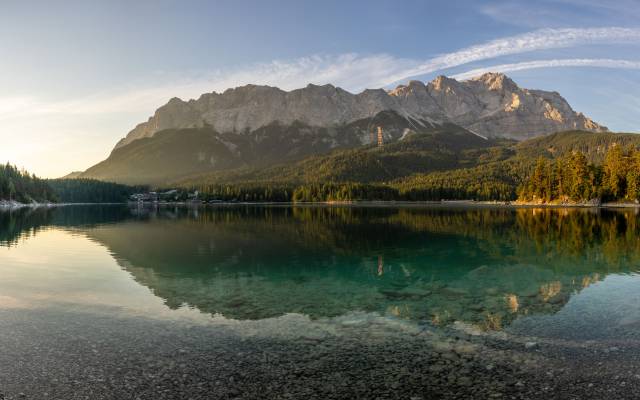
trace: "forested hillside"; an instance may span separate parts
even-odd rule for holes
[[[506,141],[498,139],[487,140],[455,124],[432,124],[427,121],[410,120],[393,112],[383,112],[374,116],[332,129],[313,127],[300,123],[284,126],[276,123],[260,128],[250,135],[220,134],[208,126],[200,128],[169,129],[157,133],[152,137],[139,139],[114,150],[108,159],[92,167],[78,176],[128,184],[169,185],[176,182],[271,180],[275,177],[285,181],[328,180],[338,179],[343,180],[372,181],[391,179],[413,173],[447,169],[458,167],[459,159],[474,160],[473,155],[463,154],[471,149],[484,149]],[[380,139],[384,145],[379,148],[376,128],[383,127]]]
[[[509,141],[455,142],[455,136],[445,140],[437,135],[416,135],[401,142],[386,145],[382,148],[372,147],[341,151],[260,170],[245,169],[222,174],[196,176],[181,182],[181,186],[199,190],[211,199],[254,201],[316,201],[377,200],[436,201],[443,200],[484,200],[510,201],[518,199],[531,201],[536,193],[536,201],[550,201],[563,198],[567,201],[584,201],[596,197],[605,200],[629,200],[637,198],[625,192],[635,184],[633,180],[640,166],[633,161],[638,157],[634,149],[640,148],[640,135],[630,134],[593,133],[570,131],[518,143]],[[537,182],[532,190],[530,179],[535,172],[540,175],[540,163],[545,164],[544,171],[565,170],[562,197],[548,190],[544,191]],[[581,173],[570,172],[576,168],[575,157],[582,158],[589,171],[592,190],[567,197],[570,177]],[[616,165],[626,166],[612,176],[624,176],[619,185],[603,184],[603,171],[611,169],[612,161],[604,162],[610,158],[618,160]],[[547,172],[557,177],[558,172]]]
[[[105,182],[89,179],[54,179],[47,181],[61,202],[68,203],[113,203],[126,202],[133,193],[148,191],[148,187],[144,186],[130,186],[109,182]]]
[[[403,140],[387,144],[381,147],[374,145],[345,150],[336,150],[328,154],[313,156],[299,161],[283,163],[274,166],[262,168],[246,168],[207,174],[194,175],[176,182],[180,186],[248,182],[277,182],[290,184],[314,182],[349,182],[368,183],[390,181],[414,174],[471,167],[484,163],[506,159],[514,154],[510,148],[515,142],[507,140],[486,140],[456,126],[450,125],[429,133],[410,133]]]
[[[517,190],[528,174],[531,163],[524,159],[512,159],[488,163],[474,167],[426,174],[418,174],[397,180],[391,183],[391,186],[397,189],[402,199],[413,201],[427,201],[450,200],[507,201],[514,200],[517,195]]]
[[[576,151],[581,152],[587,158],[588,162],[600,164],[604,161],[606,151],[614,144],[624,147],[632,146],[636,147],[640,146],[640,135],[627,133],[596,133],[580,131],[567,131],[553,134],[532,139],[519,143],[515,146],[515,150],[520,156],[535,160],[540,156],[551,158],[561,157]]]
[[[0,165],[0,200],[15,201],[23,203],[40,202],[50,202],[57,201],[57,196],[45,180],[39,179],[36,176],[9,164],[4,165]]]
[[[593,133],[576,131],[558,133],[518,143],[504,139],[485,139],[453,124],[432,129],[429,133],[408,133],[400,140],[379,146],[371,145],[335,150],[329,153],[261,168],[241,168],[209,174],[200,174],[154,187],[160,190],[178,188],[200,192],[199,198],[206,201],[327,201],[382,200],[428,201],[453,200],[511,201],[516,199],[539,202],[574,202],[598,199],[605,201],[636,201],[640,196],[640,134]],[[145,186],[131,186],[90,179],[61,179],[44,181],[8,165],[0,168],[0,199],[21,201],[59,201],[70,203],[125,202],[131,194],[150,190]]]
[[[123,202],[127,201],[130,195],[136,192],[149,190],[147,186],[128,186],[114,183],[85,179],[41,179],[36,176],[9,164],[0,165],[0,201],[13,201],[26,204],[35,202],[42,203],[53,202],[76,203],[92,203]]]
[[[603,163],[590,163],[584,153],[577,151],[554,160],[539,158],[535,168],[530,177],[520,190],[520,199],[526,201],[549,202],[585,201],[595,199],[606,201],[640,201],[640,152],[637,147],[629,145],[625,147],[618,144],[609,147],[603,154]]]

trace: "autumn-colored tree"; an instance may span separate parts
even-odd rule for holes
[[[626,191],[626,179],[628,171],[628,160],[621,146],[614,144],[606,152],[603,168],[604,177],[603,178],[603,184],[606,194],[614,199],[624,198]]]
[[[577,201],[590,199],[592,194],[595,190],[591,186],[592,181],[589,166],[585,155],[581,152],[573,152],[570,157],[567,164],[570,182],[568,182],[569,186],[569,190],[568,194],[571,199]]]
[[[628,161],[628,167],[626,177],[626,198],[630,200],[640,200],[640,152],[636,150],[631,150],[629,154]]]

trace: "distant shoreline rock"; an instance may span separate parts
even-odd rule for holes
[[[62,204],[54,203],[39,203],[35,202],[29,203],[21,203],[14,200],[0,200],[0,209],[17,209],[31,207],[29,208],[52,207],[60,206]]]

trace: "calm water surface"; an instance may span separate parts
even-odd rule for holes
[[[191,209],[181,208],[135,209],[117,206],[0,211],[0,341],[11,366],[0,367],[0,393],[10,398],[20,393],[35,398],[84,396],[110,398],[109,391],[99,396],[81,383],[67,393],[71,380],[50,371],[61,368],[56,362],[70,356],[66,370],[86,372],[88,356],[71,357],[73,346],[98,354],[113,351],[114,341],[122,343],[128,354],[156,354],[174,337],[193,337],[193,341],[170,349],[167,358],[190,352],[193,348],[227,340],[278,340],[311,348],[327,338],[375,343],[383,347],[402,337],[415,338],[426,333],[446,338],[461,334],[513,343],[535,343],[536,357],[560,355],[559,343],[566,347],[603,346],[604,355],[640,340],[640,215],[634,210],[574,210],[354,207],[277,207],[243,206]],[[261,345],[238,351],[263,359]],[[144,385],[139,382],[129,391],[144,399]],[[95,376],[110,374],[97,358]],[[218,397],[243,396],[242,387]],[[44,382],[52,388],[35,387],[27,382]],[[28,379],[23,376],[34,374],[34,364],[43,370]],[[151,349],[148,344],[156,339],[160,344]],[[314,372],[309,360],[302,367]],[[225,348],[242,345],[232,341]],[[59,347],[64,356],[53,354]]]

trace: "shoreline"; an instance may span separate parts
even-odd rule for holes
[[[190,207],[227,206],[288,206],[311,207],[315,206],[334,207],[431,207],[480,208],[505,208],[509,209],[528,208],[552,208],[561,209],[584,208],[602,209],[608,208],[640,209],[640,203],[621,203],[609,202],[597,204],[587,202],[583,203],[566,203],[568,204],[496,201],[453,200],[431,201],[415,201],[373,200],[339,201],[311,202],[224,202],[204,203],[186,202],[146,202],[140,203],[134,202],[110,203],[21,203],[13,201],[0,200],[0,210],[15,210],[25,208],[51,208],[73,206],[87,206],[126,205],[130,207],[155,207],[186,206]]]
[[[4,211],[9,210],[9,211],[27,208],[37,209],[40,208],[53,208],[71,206],[89,206],[94,205],[98,206],[109,205],[123,205],[127,203],[36,203],[38,202],[30,203],[23,203],[12,201],[0,200],[0,210]]]
[[[142,203],[128,202],[128,206],[145,207],[156,206],[156,207],[179,206],[199,207],[216,206],[291,206],[310,207],[314,206],[337,207],[435,207],[486,208],[557,208],[561,209],[580,208],[640,208],[640,204],[632,203],[618,203],[610,202],[598,204],[588,203],[574,203],[564,204],[494,201],[454,200],[430,201],[356,200],[358,201],[336,201],[314,202],[218,202],[211,203],[167,202],[146,202]]]

